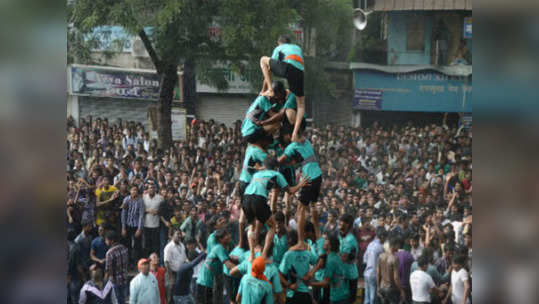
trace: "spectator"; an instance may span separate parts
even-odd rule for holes
[[[90,234],[93,226],[91,222],[87,221],[82,223],[82,230],[80,234],[76,237],[75,242],[79,246],[82,262],[85,268],[89,267],[91,263],[90,255],[91,245],[92,240]]]
[[[105,228],[103,224],[98,227],[98,236],[93,239],[91,243],[90,257],[93,262],[97,263],[99,267],[103,269],[105,266],[105,261],[106,253],[109,249],[105,242],[104,236],[105,234]]]
[[[181,265],[177,273],[174,289],[173,296],[174,304],[194,304],[194,300],[192,295],[190,286],[192,281],[194,267],[204,260],[207,254],[203,253],[197,253],[194,248],[195,243],[192,239],[187,241],[187,247],[192,246],[192,249],[187,250],[187,262]]]
[[[119,240],[117,233],[113,231],[108,231],[105,238],[105,242],[110,249],[106,252],[106,259],[105,278],[113,283],[116,295],[119,303],[125,303],[128,291],[127,288],[128,256],[128,252],[127,248],[118,242]]]
[[[413,303],[431,303],[432,299],[431,294],[437,292],[436,286],[432,278],[429,274],[425,272],[427,268],[428,264],[428,260],[426,256],[421,256],[418,260],[418,269],[410,275],[410,283],[412,298]]]
[[[172,289],[175,284],[175,280],[178,272],[181,266],[186,260],[186,253],[184,244],[180,240],[180,230],[175,230],[172,236],[172,239],[166,246],[164,250],[164,258],[165,268],[167,272],[167,276],[168,280],[167,285],[167,303],[172,296]]]
[[[158,284],[159,292],[160,296],[161,304],[163,304],[167,303],[167,300],[165,288],[165,273],[166,271],[164,267],[160,267],[159,264],[159,258],[157,254],[158,253],[152,253],[149,258],[150,262],[150,272],[156,277]]]
[[[160,234],[159,225],[160,218],[159,215],[159,208],[163,201],[163,197],[156,193],[155,185],[152,181],[147,184],[147,192],[143,195],[143,199],[145,210],[144,227],[143,231],[144,235],[144,246],[146,253],[145,255],[148,256],[153,252],[158,252],[160,248],[159,247]]]
[[[447,296],[444,301],[445,304],[451,296],[451,303],[456,303],[469,304],[471,299],[469,299],[471,288],[470,290],[469,276],[467,271],[464,267],[466,258],[463,256],[455,256],[453,259],[453,265],[451,275],[451,285]]]
[[[85,283],[80,292],[79,304],[117,304],[119,303],[116,296],[115,291],[110,280],[104,280],[103,275],[103,271],[97,264],[93,264],[90,268],[90,280]]]
[[[142,258],[138,262],[138,267],[139,273],[131,280],[130,285],[130,293],[129,304],[135,304],[161,303],[157,279],[153,274],[149,273],[150,268],[149,263],[149,259]]]
[[[67,282],[68,296],[71,304],[79,304],[79,292],[83,284],[82,282],[86,279],[86,275],[80,251],[80,246],[74,242],[76,235],[75,230],[68,230],[67,240],[68,242],[68,252],[67,261],[68,265],[67,276]]]
[[[126,244],[130,251],[130,259],[131,265],[134,261],[139,259],[142,253],[142,232],[144,221],[144,214],[145,210],[143,201],[139,194],[139,190],[136,186],[132,186],[130,190],[130,196],[126,197],[123,202],[121,215],[122,231],[122,236],[124,239]]]
[[[402,286],[401,286],[398,268],[399,266],[399,259],[395,255],[396,251],[398,250],[399,244],[398,238],[394,238],[390,240],[388,251],[387,250],[381,254],[380,253],[377,270],[377,276],[378,296],[382,299],[382,303],[398,303],[406,300],[405,292]]]
[[[364,272],[365,286],[365,304],[372,304],[376,303],[376,298],[378,293],[377,288],[378,287],[377,280],[378,259],[380,254],[384,252],[384,249],[382,245],[386,238],[386,232],[383,227],[379,227],[376,231],[376,238],[368,245],[364,255],[363,260],[366,265]]]

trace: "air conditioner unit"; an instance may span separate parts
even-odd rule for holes
[[[145,48],[145,47],[140,37],[136,37],[133,41],[132,44],[132,55],[135,57],[149,57],[149,55]]]

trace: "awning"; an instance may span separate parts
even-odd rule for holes
[[[394,11],[417,10],[472,10],[472,0],[376,0],[373,9],[375,11]]]

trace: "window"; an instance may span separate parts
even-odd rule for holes
[[[414,16],[409,19],[407,29],[407,51],[424,51],[425,47],[424,19],[422,15],[420,16]]]

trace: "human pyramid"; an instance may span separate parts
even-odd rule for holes
[[[242,215],[240,221],[240,230],[245,224],[249,225],[248,239],[256,245],[262,226],[267,225],[270,233],[274,231],[276,224],[272,214],[276,212],[275,206],[280,190],[285,191],[285,205],[289,205],[292,195],[299,191],[298,220],[298,242],[295,249],[303,250],[307,248],[304,231],[306,211],[310,203],[318,200],[322,179],[322,173],[311,143],[304,138],[305,124],[305,109],[303,83],[304,63],[301,47],[290,43],[288,36],[281,36],[271,57],[263,56],[260,63],[264,78],[262,91],[247,110],[241,129],[242,136],[248,144],[246,149],[240,181],[240,194],[242,198]],[[272,82],[270,73],[288,80],[289,89],[285,89],[283,82],[279,81]],[[295,170],[301,168],[300,178],[296,184]]]

